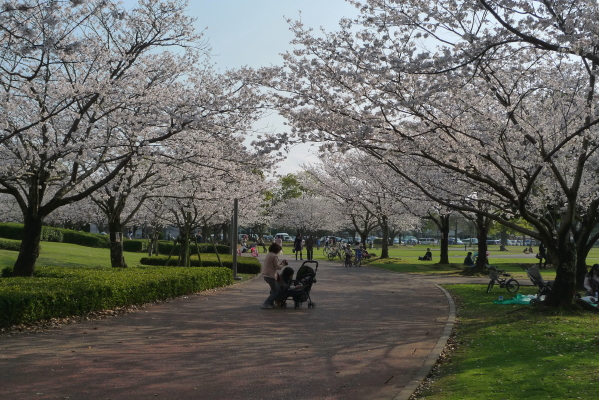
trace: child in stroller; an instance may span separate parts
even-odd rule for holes
[[[296,310],[300,305],[301,295],[303,291],[303,283],[292,279],[294,274],[294,270],[290,267],[283,268],[281,275],[281,279],[279,282],[279,295],[276,301],[282,306],[280,307],[286,308],[286,300],[291,297],[294,301],[295,306]]]
[[[318,261],[305,261],[299,269],[295,280],[292,279],[294,271],[291,267],[287,267],[282,271],[280,285],[281,289],[280,294],[277,300],[281,307],[282,308],[286,308],[286,302],[288,298],[292,298],[296,309],[300,308],[302,303],[308,301],[308,308],[313,308],[317,305],[311,301],[310,295],[311,287],[316,281],[315,276],[318,265]],[[316,270],[307,265],[309,263],[316,263]]]

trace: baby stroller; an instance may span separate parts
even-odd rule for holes
[[[283,271],[282,278],[283,282],[286,287],[277,300],[280,304],[281,308],[286,308],[286,302],[290,297],[294,300],[295,307],[296,309],[300,308],[302,303],[308,301],[308,308],[313,308],[317,305],[310,299],[310,294],[312,286],[316,281],[316,272],[318,268],[318,262],[313,260],[311,261],[305,261],[297,272],[295,281],[286,275],[287,268]],[[314,269],[307,264],[315,264]],[[290,267],[291,273],[294,272]]]
[[[545,296],[551,293],[552,289],[553,281],[544,281],[544,280],[536,264],[530,267],[520,264],[520,267],[525,270],[533,285],[537,287],[538,291],[537,292],[536,299],[532,299],[530,303],[532,306],[543,300]]]

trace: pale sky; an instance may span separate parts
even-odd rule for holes
[[[358,15],[357,9],[343,0],[189,0],[189,11],[192,16],[197,17],[197,27],[199,31],[207,27],[205,34],[212,49],[213,56],[212,60],[219,69],[234,69],[242,66],[257,67],[283,64],[280,54],[292,49],[290,42],[293,38],[285,18],[301,19],[305,26],[317,30],[321,27],[328,31],[336,30],[340,19],[344,17],[353,17]],[[317,159],[309,154],[317,149],[305,144],[292,149],[286,162],[282,163],[278,172],[284,174],[297,171],[301,163]],[[281,117],[273,116],[258,124],[256,128],[271,127],[278,131],[286,130]]]

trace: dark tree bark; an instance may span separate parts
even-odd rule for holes
[[[17,277],[33,277],[36,260],[39,256],[42,225],[42,218],[38,215],[33,215],[33,212],[29,212],[26,216],[24,221],[23,236],[19,254],[13,268],[12,276]]]
[[[381,254],[380,258],[383,259],[389,258],[389,250],[388,252],[389,244],[389,231],[388,220],[387,216],[384,215],[380,217],[380,225],[382,232],[382,241]]]
[[[376,222],[371,220],[372,214],[368,211],[366,211],[366,216],[361,221],[357,219],[353,214],[351,218],[355,230],[360,237],[361,243],[365,245],[367,238],[369,234],[376,225]]]
[[[127,268],[127,264],[125,262],[123,251],[123,243],[122,226],[119,218],[116,218],[109,222],[110,244],[110,250],[111,266],[114,268]]]
[[[450,215],[430,215],[426,218],[433,221],[436,225],[441,233],[440,253],[440,257],[439,264],[449,264],[448,245],[448,240],[450,228]]]
[[[449,219],[449,215],[439,216],[439,222],[438,226],[440,230],[441,234],[440,257],[439,264],[449,264],[448,245],[448,240],[450,228]]]
[[[560,240],[556,249],[552,246],[547,247],[551,257],[557,260],[557,274],[551,292],[547,295],[546,304],[553,307],[570,306],[573,301],[576,289],[576,245],[565,240]]]
[[[481,214],[477,214],[475,222],[476,232],[477,230],[478,250],[478,256],[475,267],[475,271],[481,273],[486,273],[487,259],[486,254],[488,250],[487,244],[488,232],[492,221]]]

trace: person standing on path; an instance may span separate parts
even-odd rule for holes
[[[282,247],[283,247],[282,242],[282,237],[279,235],[277,235],[274,240],[274,243],[278,244],[280,248],[280,250],[279,254],[283,254]]]
[[[263,263],[262,274],[264,279],[269,285],[271,290],[270,294],[260,308],[267,309],[274,308],[274,300],[278,297],[279,291],[279,286],[277,282],[278,271],[284,266],[288,264],[286,260],[279,262],[278,255],[282,248],[276,243],[272,243],[269,248],[269,252],[266,256]]]
[[[295,255],[296,261],[298,258],[298,253],[300,257],[300,260],[303,260],[302,251],[302,244],[303,240],[301,234],[298,233],[294,241],[294,245]]]
[[[309,235],[305,240],[305,244],[307,256],[307,259],[311,261],[312,259],[313,261],[313,254],[314,240],[313,236]]]

